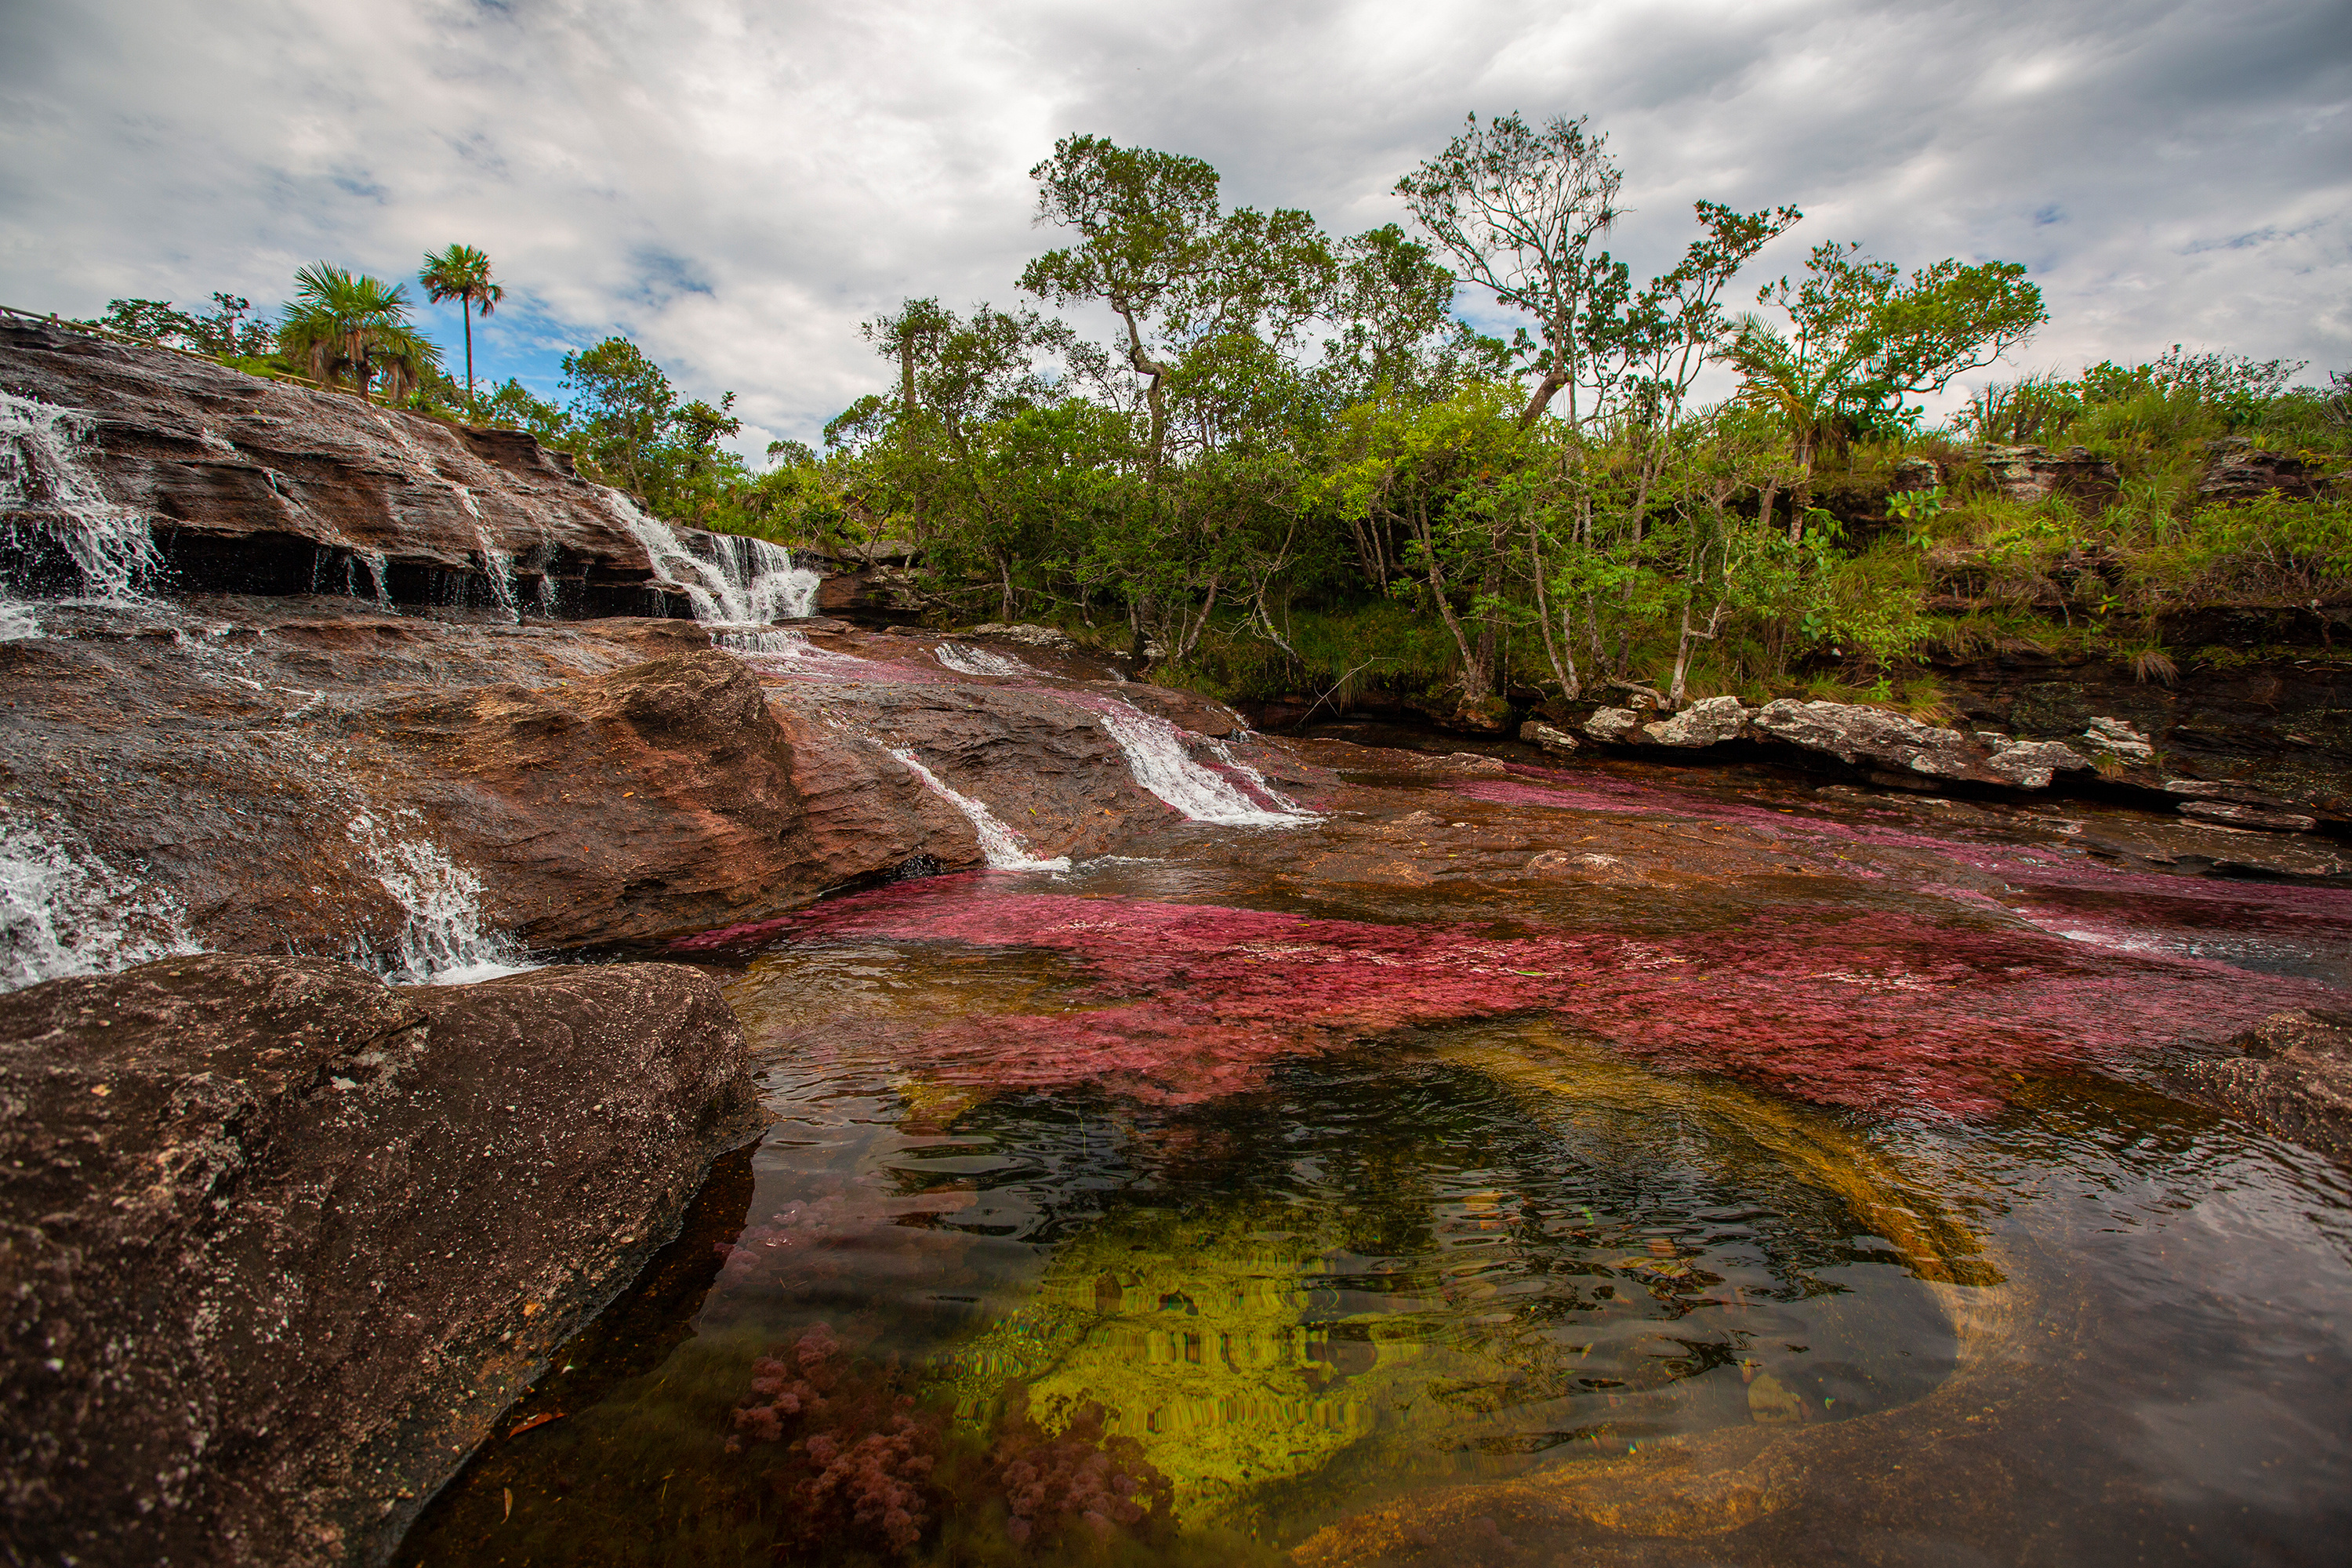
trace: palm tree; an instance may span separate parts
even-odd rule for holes
[[[331,385],[348,373],[363,399],[377,374],[383,375],[387,396],[397,399],[439,368],[439,349],[408,324],[409,303],[404,287],[321,262],[298,270],[296,298],[284,308],[278,337],[281,353],[307,358],[316,381]]]
[[[467,396],[470,401],[474,394],[474,378],[471,356],[470,323],[474,311],[486,318],[503,298],[503,287],[491,280],[491,263],[485,252],[468,246],[451,244],[442,254],[426,253],[419,279],[432,300],[438,302],[454,298],[459,300],[465,328]]]

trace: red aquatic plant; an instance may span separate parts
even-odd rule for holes
[[[853,1360],[827,1325],[819,1324],[804,1332],[785,1352],[754,1362],[750,1400],[735,1408],[729,1450],[741,1452],[745,1441],[773,1445],[796,1433],[770,1482],[794,1500],[795,1532],[805,1541],[865,1532],[901,1555],[912,1550],[933,1516],[931,1478],[939,1459],[944,1424],[937,1415],[918,1410],[912,1396],[901,1391],[896,1369],[868,1367]]]
[[[1222,907],[1019,891],[971,877],[937,879],[832,901],[764,930],[792,942],[881,939],[1057,951],[1085,963],[1089,978],[1054,1014],[967,1016],[899,1037],[896,1047],[928,1077],[986,1090],[1092,1084],[1140,1098],[1187,1102],[1251,1087],[1274,1060],[1418,1025],[1542,1012],[1666,1068],[1722,1072],[1815,1100],[1883,1112],[1979,1113],[1999,1106],[2018,1075],[2118,1065],[2192,1028],[2221,1032],[2283,1005],[2328,1005],[2329,988],[2190,959],[2154,959],[2068,942],[2026,928],[1804,905],[1784,906],[1725,930],[1670,936],[1374,924]]]
[[[1002,1420],[985,1468],[989,1481],[1000,1493],[1007,1510],[1007,1532],[1016,1543],[1038,1548],[1074,1530],[1084,1529],[1099,1540],[1116,1533],[1165,1526],[1172,1516],[1173,1483],[1145,1458],[1141,1444],[1133,1437],[1106,1435],[1107,1414],[1099,1403],[1086,1402],[1059,1433],[1049,1433],[1030,1415],[1024,1397],[1016,1393]]]

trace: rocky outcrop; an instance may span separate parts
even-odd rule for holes
[[[579,478],[568,455],[544,451],[527,432],[473,428],[374,405],[355,396],[262,379],[190,356],[14,321],[0,325],[0,427],[17,452],[5,521],[33,526],[9,532],[0,561],[23,593],[68,588],[74,564],[59,541],[102,512],[151,525],[166,584],[180,590],[281,595],[341,591],[386,604],[460,605],[566,616],[692,614],[681,584],[733,568],[751,543],[652,523],[622,494]],[[671,559],[656,563],[647,536]]]
[[[1570,752],[1578,749],[1579,743],[1573,736],[1565,731],[1540,720],[1531,719],[1521,723],[1517,737],[1522,742],[1537,746],[1548,752],[1561,753]]]
[[[2173,1086],[2193,1100],[2249,1120],[2266,1130],[2346,1161],[2352,1161],[2352,1015],[2296,1010],[2273,1014],[2228,1042],[2235,1055],[2194,1062],[2174,1074]]]
[[[674,1224],[711,1158],[757,1125],[743,1037],[713,982],[690,968],[646,964],[541,971],[470,987],[399,989],[324,960],[210,956],[165,960],[106,978],[58,980],[0,998],[0,1299],[5,1317],[0,1473],[11,1561],[139,1564],[374,1563],[557,1346],[631,1279]]]
[[[1747,731],[1751,715],[1737,698],[1725,696],[1700,700],[1681,710],[1670,719],[1643,726],[1643,733],[1655,744],[1688,749],[1706,747],[1739,738]]]
[[[208,647],[203,637],[131,635],[93,611],[79,635],[0,643],[0,700],[10,742],[0,761],[0,822],[19,854],[46,853],[61,877],[139,883],[151,901],[177,910],[184,938],[208,950],[398,955],[419,941],[456,939],[466,904],[478,929],[545,949],[633,942],[775,912],[922,857],[948,868],[981,859],[971,825],[895,761],[812,711],[770,702],[758,677],[691,622],[611,620],[525,628],[441,624],[331,605],[247,601],[226,607],[247,618]],[[93,892],[89,920],[109,918],[108,900]]]
[[[1989,445],[1982,449],[1982,460],[1995,489],[2008,500],[2035,503],[2055,495],[2065,497],[2085,511],[2096,511],[2119,494],[2119,475],[2114,465],[2078,445],[2056,454],[2035,445]]]
[[[2208,465],[2197,486],[2200,500],[2224,503],[2244,503],[2274,494],[2287,500],[2305,500],[2318,499],[2327,492],[2327,479],[2294,455],[2254,448],[2248,438],[2235,436],[2207,443]]]

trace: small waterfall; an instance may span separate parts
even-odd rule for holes
[[[783,619],[803,618],[813,614],[820,574],[794,565],[789,551],[771,542],[744,536],[689,531],[690,544],[667,524],[646,515],[625,498],[614,493],[612,500],[616,517],[645,547],[659,582],[688,597],[698,621],[741,626],[761,626]]]
[[[1236,757],[1225,740],[1202,736],[1202,742],[1219,760],[1223,766],[1246,779],[1250,788],[1283,810],[1303,816],[1309,815],[1303,806],[1275,788],[1258,770]]]
[[[506,618],[517,625],[521,621],[513,573],[513,555],[497,548],[487,529],[477,525],[477,536],[485,575],[498,608]]]
[[[11,514],[6,542],[22,552],[27,530],[62,550],[79,578],[79,597],[118,604],[142,602],[144,584],[162,566],[147,517],[109,500],[75,449],[87,438],[86,424],[71,410],[0,391],[0,511]],[[34,591],[32,583],[10,584],[21,594]]]
[[[1293,826],[1313,819],[1299,809],[1270,810],[1254,801],[1231,780],[1193,760],[1185,748],[1185,732],[1169,721],[1108,700],[1094,709],[1103,725],[1125,752],[1138,784],[1193,820],[1231,826]]]
[[[1028,856],[1014,831],[993,816],[983,804],[953,790],[919,762],[910,749],[892,749],[889,753],[907,767],[932,791],[957,807],[971,824],[990,869],[1065,871],[1070,868],[1066,856],[1044,860]]]
[[[374,602],[378,609],[386,614],[396,614],[390,595],[389,565],[386,552],[376,550],[354,552],[354,559],[366,563],[373,576]]]
[[[71,847],[32,823],[21,820],[0,821],[0,989],[13,989],[67,975],[108,973],[146,961],[198,951],[185,933],[184,913],[168,895],[143,885],[84,848]]]
[[[350,837],[363,847],[383,886],[406,914],[395,953],[372,964],[395,984],[465,984],[536,969],[508,936],[483,929],[479,900],[484,885],[478,875],[456,864],[441,847],[424,838],[395,840],[372,817],[362,813],[347,826]]]
[[[1017,658],[971,647],[942,643],[933,649],[933,658],[943,667],[960,674],[1034,679],[1040,672]]]

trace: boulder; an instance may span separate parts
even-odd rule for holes
[[[1985,765],[2014,786],[2024,789],[2048,788],[2057,772],[2084,770],[2093,766],[2091,761],[2063,742],[2011,740],[1997,737]]]
[[[1653,742],[1675,748],[1701,748],[1741,738],[1751,714],[1736,697],[1721,696],[1694,701],[1670,719],[1643,725],[1643,731]]]
[[[1940,466],[1932,459],[1919,456],[1906,457],[1896,463],[1893,470],[1889,486],[1890,493],[1914,493],[1933,489],[1944,481]]]
[[[454,1471],[556,1348],[627,1283],[672,1229],[712,1158],[757,1129],[759,1110],[741,1032],[710,978],[664,963],[548,969],[468,987],[394,989],[361,971],[318,959],[212,955],[161,960],[108,977],[57,980],[0,997],[0,1296],[5,1306],[0,1469],[12,1561],[158,1564],[326,1564],[383,1562],[424,1500]]]
[[[1897,713],[1868,706],[1780,699],[1766,705],[1753,716],[1749,726],[1758,736],[1832,756],[1851,765],[1875,763],[1933,778],[2005,784],[2017,781],[1991,768],[1985,751],[1961,731],[1926,724]]]
[[[2251,1121],[2265,1130],[2343,1160],[2352,1160],[2352,1014],[2296,1010],[2273,1014],[2228,1042],[2237,1055],[2197,1061],[2173,1075],[2172,1086],[2195,1100]]]
[[[2327,480],[2295,456],[2254,448],[2249,438],[2233,436],[2207,443],[2208,465],[2197,486],[2200,500],[2240,505],[2274,493],[2290,500],[2314,500],[2324,494]]]
[[[1982,449],[1982,461],[1996,489],[2008,500],[2032,503],[2058,494],[2071,500],[2085,510],[2096,510],[2119,494],[2119,475],[2114,465],[2078,445],[2055,455],[2036,445],[1989,445]]]
[[[1583,729],[1588,736],[1605,742],[1636,744],[1644,738],[1642,732],[1643,721],[1640,714],[1631,710],[1620,708],[1601,708],[1585,719]]]
[[[1023,645],[1066,652],[1075,650],[1077,646],[1074,639],[1057,628],[1030,624],[985,623],[971,627],[966,635],[973,637],[994,637]]]
[[[1579,742],[1569,732],[1539,720],[1530,719],[1522,723],[1518,731],[1518,739],[1523,742],[1538,746],[1548,752],[1565,753],[1578,750]]]

